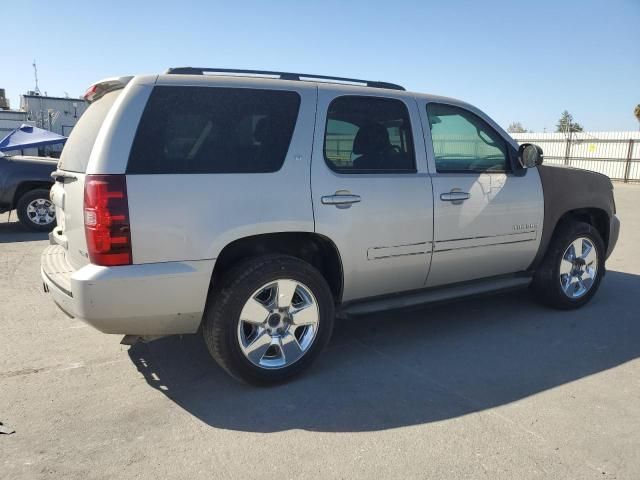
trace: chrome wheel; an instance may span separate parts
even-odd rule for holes
[[[562,257],[560,267],[560,284],[562,289],[566,296],[572,299],[576,299],[582,297],[590,290],[594,283],[598,272],[598,260],[596,248],[591,240],[585,237],[579,237],[571,243],[565,251]]]
[[[50,200],[42,198],[38,198],[28,203],[26,210],[26,215],[31,222],[37,225],[47,225],[53,223],[55,220],[55,207]]]
[[[261,287],[252,294],[245,304],[240,314],[237,329],[237,337],[242,352],[251,363],[261,368],[274,369],[286,367],[298,361],[312,346],[318,329],[319,313],[317,302],[310,289],[300,282],[289,279],[280,279]]]

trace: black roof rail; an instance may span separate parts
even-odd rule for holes
[[[405,88],[399,85],[387,82],[365,80],[349,78],[310,74],[272,71],[235,69],[217,68],[187,67],[177,67],[173,68],[169,68],[166,73],[171,74],[204,75],[209,72],[214,73],[254,76],[273,76],[285,80],[323,80],[348,83],[361,84],[368,87],[398,90],[405,90]]]

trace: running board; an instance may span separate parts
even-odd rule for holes
[[[531,283],[532,277],[529,273],[516,276],[503,276],[446,286],[414,291],[408,293],[374,298],[346,303],[339,310],[339,316],[359,315],[382,311],[399,309],[432,303],[448,301],[460,298],[493,293],[526,287]]]

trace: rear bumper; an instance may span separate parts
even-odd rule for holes
[[[620,224],[619,220],[616,215],[612,215],[610,220],[609,235],[608,243],[605,258],[608,259],[616,245],[619,235]]]
[[[197,332],[202,318],[213,268],[214,260],[158,263],[112,267],[103,267],[90,264],[74,271],[66,261],[64,248],[58,245],[51,245],[45,249],[41,257],[41,272],[43,283],[57,305],[70,316],[80,319],[104,333],[147,336],[189,333]]]

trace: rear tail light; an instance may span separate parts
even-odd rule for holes
[[[105,266],[128,265],[132,263],[132,256],[128,202],[125,175],[87,175],[85,179],[84,202],[84,224],[89,258],[92,264]]]

